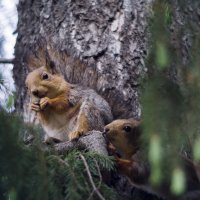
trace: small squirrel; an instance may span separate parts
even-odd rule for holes
[[[120,120],[116,120],[105,126],[104,130],[104,134],[108,141],[110,142],[108,146],[108,151],[115,156],[117,167],[121,173],[132,179],[130,180],[137,184],[142,184],[148,181],[149,175],[149,166],[145,159],[140,147],[141,147],[141,138],[140,140],[141,133],[140,126],[141,122],[133,119],[118,119]]]
[[[111,110],[107,102],[93,90],[91,89],[84,88],[80,86],[71,84],[66,81],[55,69],[55,63],[47,59],[46,65],[38,68],[29,73],[26,79],[26,85],[30,94],[31,98],[31,109],[37,113],[37,117],[39,121],[46,133],[45,137],[44,142],[48,144],[49,143],[58,142],[76,139],[83,135],[87,132],[91,130],[98,130],[102,131],[104,126],[108,123],[112,121],[112,117]]]
[[[145,156],[145,152],[143,150],[143,145],[141,139],[142,133],[141,126],[141,122],[133,119],[120,119],[116,120],[105,126],[103,134],[108,142],[108,150],[111,154],[115,156],[116,164],[118,170],[123,174],[129,178],[130,182],[139,188],[156,195],[169,199],[178,199],[170,192],[170,184],[168,181],[168,177],[164,177],[163,181],[159,187],[153,187],[149,181],[150,173],[150,166],[148,162],[148,158]],[[195,190],[200,191],[200,165],[196,164],[191,160],[182,155],[177,154],[177,156],[181,161],[185,170],[186,180],[186,190],[184,194],[193,194]],[[170,174],[170,167],[168,171]]]

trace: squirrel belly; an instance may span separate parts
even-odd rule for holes
[[[45,142],[54,141],[58,142],[76,139],[83,135],[87,132],[93,130],[97,130],[102,131],[104,126],[108,123],[112,121],[112,115],[111,110],[107,102],[99,95],[95,91],[91,89],[85,88],[81,86],[70,84],[59,74],[53,70],[52,66],[46,66],[36,69],[29,73],[27,77],[26,82],[31,99],[31,109],[37,113],[37,117],[46,134],[45,137]]]
[[[76,128],[77,118],[77,116],[74,116],[70,119],[66,120],[66,115],[65,113],[63,114],[53,112],[49,112],[49,115],[51,115],[51,117],[47,119],[44,116],[44,114],[38,113],[39,120],[42,126],[46,133],[45,140],[49,137],[55,138],[60,140],[61,141],[65,141],[69,140],[68,135],[71,132]]]

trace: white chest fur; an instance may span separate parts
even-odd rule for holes
[[[42,125],[44,130],[45,130],[46,136],[45,136],[46,138],[51,137],[58,139],[62,141],[66,141],[70,138],[68,138],[68,134],[73,131],[76,130],[77,119],[77,115],[74,116],[70,119],[69,120],[64,112],[64,114],[50,113],[50,114],[52,116],[48,117],[48,120],[43,121]]]

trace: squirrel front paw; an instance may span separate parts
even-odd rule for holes
[[[50,104],[50,98],[46,97],[42,98],[40,100],[40,109],[43,110]]]
[[[115,147],[110,143],[107,145],[107,148],[109,155],[116,156],[118,157],[117,151]]]
[[[30,106],[32,111],[39,112],[40,110],[40,105],[35,103],[31,103],[31,105]]]
[[[74,131],[69,133],[68,137],[70,141],[75,140],[82,136],[84,133],[83,131],[77,130],[79,131]]]
[[[115,157],[115,161],[117,165],[125,166],[130,167],[132,165],[133,161],[126,159],[122,159],[118,157]]]

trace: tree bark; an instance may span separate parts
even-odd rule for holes
[[[83,0],[79,0],[73,1],[69,0],[61,1],[45,0],[41,1],[37,0],[33,1],[29,0],[20,0],[18,7],[19,18],[17,30],[18,34],[17,41],[15,48],[15,57],[14,76],[16,84],[17,95],[16,108],[23,115],[26,120],[30,120],[29,112],[27,108],[28,98],[24,84],[25,78],[30,69],[28,65],[27,57],[33,57],[37,54],[37,50],[42,47],[40,45],[41,38],[47,42],[42,48],[50,47],[59,54],[68,55],[78,58],[88,64],[84,67],[77,63],[77,58],[74,58],[76,62],[71,62],[68,67],[61,58],[57,59],[52,52],[50,56],[57,64],[58,70],[62,73],[69,82],[84,85],[93,88],[105,98],[110,104],[115,118],[126,118],[133,117],[138,118],[142,115],[139,100],[139,87],[141,78],[145,73],[144,59],[147,53],[147,39],[146,35],[147,25],[147,20],[152,2],[151,0],[145,1],[139,0],[135,1],[125,0],[102,0],[98,1],[94,0],[89,1]]]
[[[61,72],[69,83],[80,84],[94,89],[108,101],[112,109],[114,118],[128,118],[132,117],[137,118],[141,118],[141,110],[139,100],[139,87],[143,76],[146,72],[144,61],[147,54],[147,21],[151,8],[152,0],[122,0],[61,0],[57,1],[51,0],[19,0],[18,9],[18,13],[19,19],[17,29],[18,35],[15,48],[14,77],[16,85],[16,109],[23,117],[25,121],[33,121],[35,115],[28,109],[29,97],[25,85],[25,79],[31,68],[40,67],[45,57],[44,53],[39,55],[38,52],[48,50],[51,58],[56,64],[57,70]],[[129,199],[133,198],[144,199],[154,199],[153,197],[129,185],[127,181],[121,177],[115,177],[115,186],[119,199]],[[74,145],[69,143],[63,146],[64,150]],[[35,58],[39,60],[32,66],[30,65]],[[62,149],[62,144],[57,146],[58,150]]]

